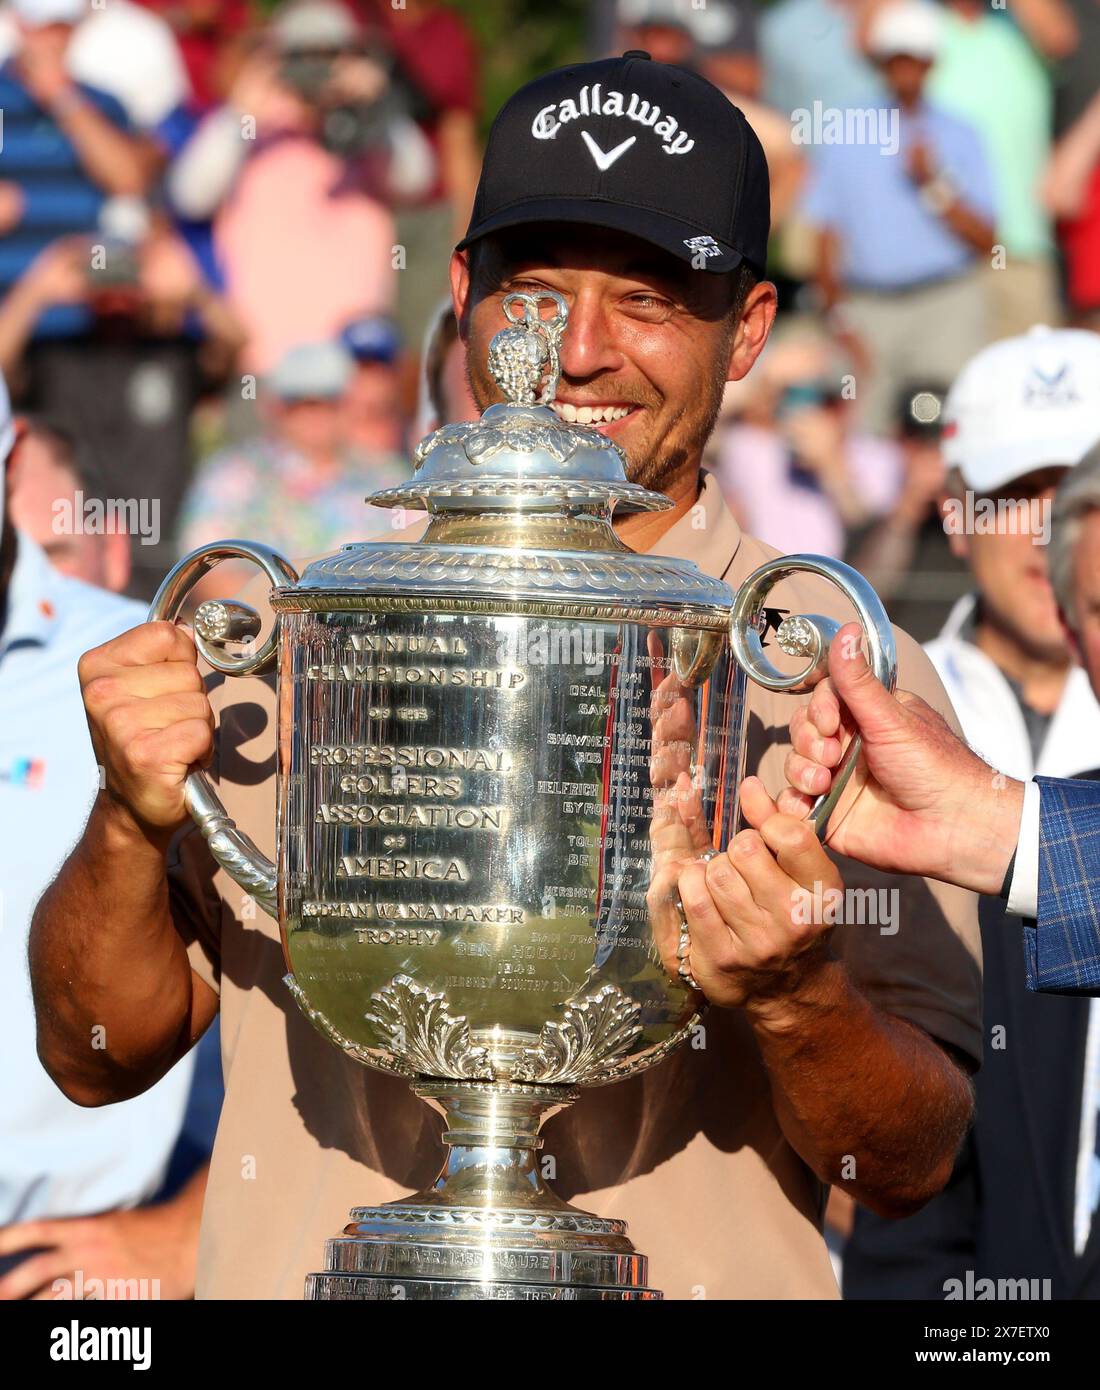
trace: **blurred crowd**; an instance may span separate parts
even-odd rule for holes
[[[360,498],[402,476],[411,447],[436,422],[473,413],[445,294],[448,253],[469,217],[486,117],[479,99],[479,49],[467,19],[440,0],[290,0],[273,8],[238,0],[13,0],[1,10],[0,362],[21,412],[81,441],[74,491],[147,506],[149,525],[131,539],[127,592],[146,598],[178,552],[223,534],[254,535],[299,558],[386,529]],[[1100,33],[1096,0],[1021,0],[1008,10],[971,0],[899,8],[877,0],[622,0],[594,7],[609,51],[635,47],[702,72],[743,108],[768,154],[774,211],[770,274],[781,284],[781,320],[764,360],[729,396],[710,461],[744,527],[782,550],[815,549],[854,560],[919,639],[931,638],[965,582],[935,515],[944,476],[937,442],[943,393],[963,363],[984,344],[1038,324],[1100,323],[1100,66],[1089,59]],[[23,525],[58,547],[49,516],[26,515]]]
[[[312,0],[9,0],[0,13],[0,368],[12,391],[19,440],[11,475],[11,517],[63,574],[145,601],[178,555],[219,537],[252,537],[298,561],[389,530],[388,513],[364,505],[365,494],[406,478],[415,441],[441,422],[475,417],[447,286],[448,255],[468,223],[486,125],[477,39],[466,17],[441,0]],[[945,677],[973,637],[1012,689],[1004,729],[1023,711],[1018,740],[998,764],[1028,776],[1065,692],[1073,654],[1048,591],[1012,622],[1040,555],[1030,544],[990,551],[945,528],[943,514],[968,488],[1050,500],[1070,457],[1051,476],[1038,455],[1003,475],[947,468],[941,426],[945,396],[970,359],[997,340],[1031,341],[994,369],[974,406],[979,432],[1000,429],[1008,453],[1016,423],[997,391],[1010,381],[1063,409],[1069,392],[1058,364],[1073,359],[1100,403],[1100,356],[1090,356],[1100,311],[1100,11],[1098,0],[940,0],[940,4],[884,0],[592,0],[606,51],[634,48],[702,72],[744,110],[768,156],[773,201],[769,274],[780,286],[780,321],[755,371],[729,389],[707,460],[744,529],[781,550],[846,557],[882,594],[894,620],[923,642],[942,636]],[[73,1236],[92,1247],[65,1254],[63,1265],[169,1239],[191,1255],[218,1094],[217,1037],[209,1035],[192,1074],[176,1078],[153,1127],[130,1120],[143,1160],[120,1173],[120,1190],[51,1195],[49,1207],[104,1211],[177,1194],[147,1226]],[[1100,1057],[1100,1024],[1083,1005],[1068,1046]],[[1035,347],[1038,327],[1083,329],[1069,347]],[[880,1271],[865,1227],[862,1271],[873,1289]],[[43,1204],[36,1199],[0,1212],[0,1226]],[[117,612],[119,630],[142,617],[131,605]],[[180,1134],[171,1170],[164,1126]],[[100,524],[112,501],[127,525]],[[189,1294],[186,1258],[173,1293]],[[1095,706],[1082,674],[1074,698]],[[1098,481],[1081,514],[1100,510]]]
[[[943,397],[963,365],[983,346],[1042,324],[1100,328],[1100,12],[1095,0],[1014,0],[1008,7],[967,0],[897,6],[882,0],[781,0],[762,7],[743,0],[694,8],[688,0],[622,0],[634,44],[668,60],[695,66],[740,105],[763,142],[771,173],[773,230],[769,274],[780,285],[780,318],[766,353],[748,379],[727,391],[725,427],[712,440],[711,460],[730,504],[748,531],[785,551],[812,550],[847,558],[875,584],[897,622],[923,641],[934,637],[968,580],[940,524],[938,502],[946,482],[939,437]]]
[[[258,535],[293,554],[314,553],[387,524],[361,503],[365,492],[403,475],[410,432],[433,407],[417,400],[421,344],[440,314],[450,249],[465,224],[479,168],[477,54],[467,24],[446,6],[422,0],[401,5],[299,0],[268,13],[245,1],[14,0],[0,12],[0,106],[5,114],[0,180],[0,362],[21,411],[79,438],[90,473],[76,480],[85,497],[129,498],[150,505],[149,533],[133,538],[129,592],[147,598],[179,549],[228,533]]]

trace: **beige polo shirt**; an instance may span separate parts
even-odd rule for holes
[[[242,891],[215,865],[196,829],[177,836],[170,865],[172,911],[196,971],[219,992],[226,1094],[208,1184],[199,1251],[198,1297],[299,1299],[306,1273],[322,1268],[324,1243],[346,1224],[350,1207],[397,1199],[432,1183],[442,1162],[441,1121],[400,1079],[359,1065],[324,1039],[302,1016],[282,981],[286,972],[277,924],[257,908],[249,916]],[[548,1122],[545,1152],[555,1158],[557,1194],[603,1216],[625,1218],[637,1248],[650,1257],[650,1283],[671,1298],[836,1298],[838,1292],[821,1231],[825,1190],[783,1135],[751,1029],[740,1011],[711,1010],[705,1019],[705,1047],[685,1047],[648,1073],[582,1094],[580,1102]],[[980,945],[974,896],[947,886],[914,878],[892,879],[845,860],[845,882],[852,887],[889,884],[899,890],[898,931],[885,935],[875,926],[838,928],[833,940],[855,982],[875,1004],[980,1060]],[[229,813],[270,857],[275,851],[275,740],[272,680],[213,677],[210,682],[220,730],[218,758],[212,770]],[[774,552],[742,533],[707,475],[700,507],[669,529],[657,549],[692,561],[735,586]],[[750,685],[749,767],[778,791],[793,699]],[[850,617],[832,586],[807,575],[776,589],[770,602],[792,610]],[[949,714],[948,700],[930,663],[913,640],[899,633],[900,684]],[[265,584],[258,580],[244,596],[261,608]]]

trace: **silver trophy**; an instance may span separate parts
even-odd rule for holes
[[[196,646],[215,671],[241,676],[276,670],[279,711],[278,864],[270,863],[231,821],[202,770],[188,776],[187,803],[219,864],[280,923],[293,997],[325,1037],[362,1063],[401,1075],[446,1117],[446,1161],[432,1188],[397,1202],[352,1210],[349,1225],[327,1244],[323,1271],[307,1276],[307,1299],[653,1299],[645,1257],[633,1249],[623,1223],[566,1205],[542,1179],[540,1125],[587,1087],[607,1084],[655,1065],[690,1036],[705,1004],[689,973],[689,941],[675,886],[684,863],[721,851],[737,828],[737,790],[743,762],[747,676],[772,690],[806,692],[819,677],[836,623],[816,616],[786,618],[774,640],[801,668],[794,674],[776,669],[762,645],[764,604],[773,585],[798,570],[816,573],[843,590],[862,623],[876,676],[892,688],[896,661],[891,629],[873,589],[843,563],[809,556],[782,557],[759,568],[737,592],[685,561],[631,552],[612,531],[611,510],[663,510],[671,501],[627,480],[623,452],[595,429],[561,421],[552,409],[567,308],[558,294],[509,294],[488,361],[507,403],[491,405],[477,422],[442,426],[416,448],[414,480],[372,496],[377,505],[427,510],[429,522],[420,541],[351,544],[298,575],[265,546],[231,540],[194,551],[165,578],[149,616],[174,621],[193,582],[221,559],[250,558],[271,580],[275,627],[258,649],[259,615],[238,601],[203,602],[194,618]],[[656,930],[680,940],[678,978],[664,969],[655,946]],[[813,811],[821,828],[857,756],[853,746],[832,792]],[[686,774],[698,815],[679,811]]]

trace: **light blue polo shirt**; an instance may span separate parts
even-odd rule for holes
[[[65,1098],[42,1067],[36,1055],[34,1014],[27,963],[28,930],[34,906],[81,834],[98,787],[98,774],[77,679],[77,662],[81,654],[145,620],[145,607],[57,573],[34,542],[21,533],[0,643],[0,1066],[0,1224],[43,1217],[81,1215],[136,1205],[157,1191],[181,1128],[194,1064],[190,1054],[143,1096],[112,1106],[82,1109]],[[97,909],[89,903],[89,921],[93,926]]]
[[[798,108],[811,108],[816,100],[827,108],[876,107],[887,93],[875,66],[860,52],[855,36],[854,8],[840,0],[782,0],[764,10],[760,17],[760,48],[764,78],[763,100],[789,119]],[[817,154],[813,147],[803,153]]]
[[[995,221],[997,209],[992,168],[978,133],[966,122],[925,103],[918,112],[907,114],[886,109],[876,129],[890,131],[890,120],[897,117],[898,146],[852,143],[823,145],[817,152],[802,205],[802,214],[812,225],[833,229],[841,239],[841,276],[847,286],[888,291],[958,275],[978,262],[974,251],[922,202],[919,191],[906,172],[908,151],[916,139],[928,145],[935,166],[945,173],[970,209]]]

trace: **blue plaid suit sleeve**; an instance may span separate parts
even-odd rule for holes
[[[1067,994],[1100,994],[1100,782],[1036,777],[1040,790],[1040,820],[1038,920],[1023,927],[1028,988],[1040,992]]]

